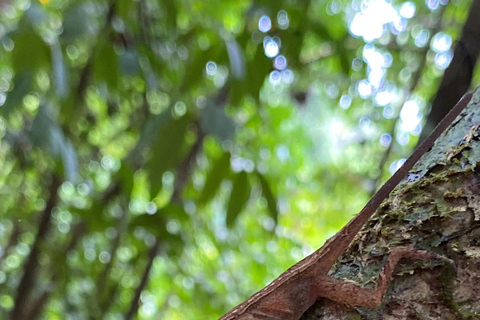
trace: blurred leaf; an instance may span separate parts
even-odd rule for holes
[[[16,72],[31,71],[35,71],[41,68],[49,68],[51,59],[50,54],[50,48],[36,32],[31,28],[25,28],[10,34],[10,35],[14,43],[14,48],[12,51],[12,66]]]
[[[265,55],[262,45],[258,45],[255,55],[248,67],[247,76],[244,82],[246,84],[247,92],[253,96],[257,101],[259,98],[259,92],[262,87],[266,77],[272,69],[272,64],[270,60]]]
[[[265,198],[267,201],[267,205],[270,215],[274,220],[276,225],[278,221],[278,218],[277,200],[272,191],[269,184],[264,175],[263,176],[260,172],[256,171],[258,178],[259,178],[262,189],[262,194]]]
[[[235,133],[236,125],[234,121],[229,117],[225,113],[223,106],[214,103],[210,100],[200,114],[200,124],[202,129],[206,134],[211,135],[218,139],[221,142],[228,140],[232,140]]]
[[[167,170],[172,169],[180,162],[183,148],[185,142],[185,138],[187,127],[190,122],[190,118],[188,116],[184,116],[177,120],[172,118],[166,123],[164,127],[159,130],[158,135],[158,140],[153,145],[151,149],[152,155],[145,167],[148,173],[151,186],[151,194],[153,198],[162,187],[162,179],[163,173]]]
[[[304,35],[298,31],[293,31],[285,34],[282,38],[282,50],[284,53],[288,60],[289,68],[295,66],[298,62],[304,39]]]
[[[132,48],[127,48],[124,53],[120,56],[120,60],[119,63],[121,71],[125,74],[130,75],[137,75],[140,71],[140,66],[138,60],[138,56],[135,50],[131,49]]]
[[[87,225],[89,232],[103,232],[109,227],[113,225],[113,219],[107,220],[103,212],[105,208],[105,204],[101,200],[95,199],[90,207],[85,209],[80,209],[73,207],[69,209],[73,212],[77,213],[82,219],[82,220]]]
[[[70,43],[82,37],[93,35],[95,34],[94,26],[96,25],[93,20],[93,16],[91,13],[93,8],[91,3],[86,2],[84,3],[75,4],[69,8],[67,10],[64,14],[64,17],[62,25],[63,27],[63,31],[59,38],[62,43]]]
[[[135,147],[129,154],[128,158],[133,160],[134,163],[138,162],[136,157],[144,152],[145,148],[151,146],[158,136],[158,133],[161,128],[166,125],[166,123],[172,119],[171,113],[171,109],[168,109],[163,112],[157,115],[150,116],[146,123],[139,139]]]
[[[139,3],[134,1],[128,0],[118,0],[117,2],[116,9],[116,13],[119,17],[125,21],[129,21],[131,16],[137,17],[136,12],[136,7]]]
[[[349,36],[348,31],[345,35],[345,37],[338,41],[336,46],[338,53],[337,55],[341,69],[344,75],[348,76],[350,73],[351,62],[352,58],[349,55],[349,51],[345,46],[344,44]]]
[[[245,58],[242,49],[238,43],[234,40],[226,40],[227,51],[230,62],[230,66],[232,74],[236,79],[240,80],[244,79],[246,71]]]
[[[26,71],[21,73],[16,74],[13,80],[13,88],[7,95],[4,105],[0,107],[0,114],[5,117],[9,115],[16,108],[20,106],[25,95],[29,93],[33,88],[33,76],[32,72]]]
[[[209,60],[215,60],[218,56],[219,51],[217,47],[211,47],[205,51],[197,50],[190,61],[186,69],[190,75],[188,77],[184,77],[181,86],[182,90],[190,90],[194,83],[204,79],[204,71],[206,64]]]
[[[123,192],[127,198],[129,198],[132,192],[133,187],[134,183],[134,174],[135,172],[133,168],[127,161],[123,160],[122,160],[120,169],[117,173],[117,176],[121,183],[122,188]]]
[[[332,42],[336,41],[331,37],[330,31],[321,21],[315,20],[310,23],[310,30],[311,30],[324,41],[327,42]]]
[[[57,42],[51,46],[53,76],[53,80],[55,87],[55,91],[58,96],[63,99],[67,97],[69,88],[68,81],[68,77],[64,59],[62,51],[60,46]]]
[[[73,181],[76,177],[78,173],[78,167],[77,156],[72,144],[69,140],[65,138],[62,131],[56,122],[49,116],[47,105],[41,104],[32,125],[29,137],[33,145],[42,149],[47,153],[51,153],[54,159],[58,159],[62,161],[65,176],[67,180]]]
[[[231,154],[228,152],[224,152],[212,165],[210,170],[206,176],[206,181],[203,189],[200,195],[198,202],[200,205],[204,204],[208,202],[213,198],[219,187],[223,179],[227,177],[230,173],[230,162]]]
[[[105,44],[99,46],[99,51],[98,55],[95,60],[94,65],[94,75],[96,79],[100,79],[106,82],[110,89],[117,89],[118,81],[119,77],[118,72],[118,58],[113,46],[107,42],[103,43]]]
[[[170,27],[175,27],[176,25],[177,14],[177,10],[175,1],[163,1],[162,4],[164,5],[166,13],[166,20]]]
[[[262,45],[257,45],[255,53],[253,57],[247,61],[246,67],[247,67],[246,77],[242,80],[232,80],[230,86],[230,100],[232,105],[239,106],[242,99],[249,95],[259,102],[259,94],[266,77],[272,69],[272,62],[265,55]]]
[[[166,240],[169,242],[178,242],[178,244],[183,244],[179,235],[171,233],[166,228],[168,220],[173,219],[178,222],[185,221],[189,218],[187,214],[180,206],[169,204],[167,206],[158,209],[156,213],[152,214],[142,214],[134,217],[129,224],[129,228],[132,230],[137,227],[143,227],[157,237],[155,238],[162,240]]]
[[[235,177],[233,182],[233,186],[228,204],[227,210],[226,223],[228,227],[232,227],[236,220],[239,214],[243,209],[247,203],[250,197],[251,187],[249,183],[247,173],[244,171],[240,171],[242,172],[237,173]]]
[[[63,142],[61,145],[60,153],[62,161],[65,176],[66,180],[71,181],[76,181],[78,174],[78,164],[77,155],[75,150],[70,140],[63,136],[60,128],[58,128],[58,132],[62,134],[61,136],[58,136],[63,140],[59,140],[59,142]]]
[[[22,20],[19,24],[23,24],[23,22],[27,22],[32,26],[38,26],[41,24],[45,24],[49,22],[49,17],[43,6],[35,2],[34,2],[30,4],[29,8],[25,11],[23,19],[28,20],[26,21]]]

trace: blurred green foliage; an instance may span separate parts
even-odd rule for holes
[[[0,0],[0,253],[0,319],[13,315],[16,303],[25,319],[196,319],[217,318],[320,245],[359,210],[382,180],[388,177],[415,144],[429,100],[451,56],[451,40],[456,37],[467,14],[469,1],[414,1],[400,2],[332,0],[226,1],[84,0]],[[373,29],[360,31],[354,21],[368,17],[378,4],[393,9],[375,25],[358,24]],[[39,231],[40,217],[46,217],[49,228],[43,233]],[[33,257],[35,269],[25,269],[28,258]],[[61,180],[58,191],[51,181]]]

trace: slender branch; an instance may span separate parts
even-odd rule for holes
[[[197,123],[197,139],[194,144],[190,151],[183,161],[180,164],[177,169],[177,176],[174,185],[174,189],[171,200],[174,203],[181,203],[181,194],[195,165],[195,158],[200,152],[202,148],[205,135],[201,130],[200,126]]]
[[[1,253],[0,254],[0,267],[4,260],[6,256],[7,257],[10,250],[13,247],[17,244],[19,235],[20,235],[21,231],[18,223],[14,221],[13,225],[9,238]]]
[[[90,77],[92,69],[96,55],[96,49],[98,41],[93,44],[91,51],[90,49],[90,54],[85,65],[82,69],[80,73],[80,79],[77,88],[77,92],[76,90],[78,100],[83,101],[85,96],[86,90],[88,87],[90,81]],[[102,28],[99,33],[100,35],[105,34],[110,25],[112,20],[115,15],[115,11],[117,0],[113,0],[110,4],[106,16],[105,22]]]
[[[129,310],[125,316],[125,320],[131,320],[137,313],[139,306],[139,302],[141,294],[148,282],[150,271],[153,265],[154,260],[159,250],[160,243],[159,244],[158,238],[150,250],[148,261],[145,269],[143,273],[142,278],[138,286],[135,291],[135,293],[130,306]]]
[[[177,175],[174,186],[174,191],[172,195],[171,202],[179,204],[181,201],[181,194],[195,166],[195,157],[201,152],[205,135],[201,130],[199,125],[197,125],[197,139],[187,155],[184,159],[178,166],[176,171]],[[142,280],[136,289],[135,294],[130,305],[130,308],[125,317],[125,320],[129,320],[133,318],[133,316],[137,314],[139,306],[139,301],[141,293],[147,286],[149,274],[155,258],[159,250],[160,244],[158,237],[150,250],[148,262],[142,276]]]
[[[34,320],[38,318],[42,315],[43,309],[48,301],[55,288],[57,284],[58,279],[60,276],[60,270],[58,270],[51,275],[50,285],[46,286],[50,289],[45,290],[40,296],[31,302],[30,301],[28,311],[26,314],[25,319]],[[75,225],[72,229],[72,236],[69,242],[65,251],[63,259],[66,260],[68,253],[74,250],[86,229],[84,223],[80,222]],[[69,276],[68,271],[65,275]],[[65,283],[69,283],[66,280]]]
[[[98,279],[98,283],[97,290],[99,293],[100,299],[100,317],[102,320],[109,309],[113,300],[106,289],[107,280],[114,265],[117,252],[121,242],[122,236],[126,229],[126,225],[128,220],[127,214],[125,212],[119,219],[116,230],[116,234],[112,242],[110,253],[110,259],[103,270]]]
[[[51,226],[50,222],[51,220],[51,212],[57,203],[58,199],[58,189],[61,184],[61,179],[56,175],[52,175],[52,181],[49,188],[49,197],[46,203],[45,209],[40,214],[40,221],[37,235],[32,246],[30,253],[23,267],[24,272],[17,290],[17,295],[14,303],[14,307],[10,315],[10,320],[19,320],[24,319],[24,313],[26,309],[26,304],[30,294],[35,284],[35,280],[37,265],[37,260],[42,242],[44,242],[47,236]]]

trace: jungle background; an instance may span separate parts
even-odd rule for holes
[[[0,319],[214,319],[219,317],[315,249],[345,224],[365,204],[378,187],[404,162],[418,141],[445,69],[449,66],[470,7],[471,1],[297,0],[153,1],[1,0],[0,11]],[[477,52],[469,48],[467,88],[470,83]]]

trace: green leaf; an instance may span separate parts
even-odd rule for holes
[[[175,168],[181,159],[188,124],[190,123],[190,119],[188,116],[184,116],[177,120],[172,118],[166,123],[164,127],[159,130],[157,140],[152,147],[152,155],[146,166],[151,186],[151,194],[153,198],[162,187],[162,179],[163,173],[167,170]]]
[[[25,28],[11,34],[11,37],[14,42],[14,48],[12,51],[12,66],[16,72],[31,71],[35,71],[41,68],[49,68],[51,63],[50,48],[43,40],[43,39],[30,28]]]
[[[102,201],[97,199],[93,201],[91,206],[87,209],[70,208],[69,210],[76,213],[80,216],[82,220],[87,225],[89,232],[102,232],[104,231],[113,224],[113,219],[107,220],[105,215],[103,213],[105,205]]]
[[[16,74],[13,80],[13,88],[7,95],[4,105],[0,107],[0,114],[5,117],[18,107],[21,106],[24,96],[28,94],[33,88],[33,76],[32,72],[25,71],[21,73]]]
[[[166,16],[166,22],[172,27],[176,27],[177,11],[176,5],[175,1],[163,1],[164,9],[166,13],[165,18]]]
[[[232,74],[236,79],[241,80],[245,78],[246,69],[245,62],[245,58],[242,49],[238,43],[234,40],[226,40],[227,51],[230,62],[230,66]]]
[[[67,181],[73,181],[77,179],[78,173],[78,164],[77,155],[73,145],[70,140],[63,136],[60,128],[58,128],[58,132],[61,133],[60,139],[61,145],[60,153],[64,172]]]
[[[95,60],[94,67],[94,75],[96,79],[104,80],[111,89],[117,89],[118,81],[119,77],[118,72],[118,58],[112,45],[105,41],[103,45],[100,46],[99,50],[99,54]]]
[[[228,204],[227,210],[226,223],[228,227],[232,227],[236,220],[239,214],[243,209],[248,201],[250,196],[251,187],[249,183],[247,174],[244,170],[235,175],[233,186],[232,190]]]
[[[129,22],[131,17],[135,17],[136,18],[138,17],[137,12],[137,8],[136,8],[138,4],[136,2],[129,0],[118,0],[117,2],[116,9],[115,11],[117,16],[121,18],[124,22]]]
[[[230,96],[231,104],[235,106],[239,105],[242,100],[248,95],[252,97],[257,101],[259,101],[259,94],[265,80],[265,78],[272,70],[272,62],[265,56],[263,48],[261,45],[257,45],[253,57],[249,58],[247,62],[247,68],[246,77],[242,80],[233,80],[230,86]]]
[[[260,181],[260,182],[262,189],[262,194],[267,201],[267,205],[270,215],[274,220],[276,225],[278,221],[278,219],[277,200],[272,191],[269,184],[264,175],[257,171],[257,175]]]
[[[134,174],[135,172],[133,168],[127,161],[123,160],[122,160],[120,169],[117,173],[117,177],[121,182],[122,189],[124,194],[127,198],[129,198],[132,192],[133,187],[134,183]]]
[[[145,148],[151,146],[155,142],[158,135],[159,130],[165,126],[172,118],[171,113],[171,109],[168,109],[163,112],[157,115],[150,116],[146,123],[139,139],[133,150],[129,153],[128,158],[136,162],[136,157],[144,152]]]
[[[140,67],[137,54],[136,51],[130,48],[127,48],[123,54],[120,57],[119,65],[121,70],[124,74],[132,76],[133,75],[138,75],[140,71]]]
[[[231,155],[229,152],[225,152],[214,162],[207,176],[205,184],[198,201],[199,204],[202,205],[208,202],[213,198],[217,191],[223,179],[227,177],[230,173],[230,161]]]
[[[217,61],[216,60],[219,56],[219,49],[216,47],[211,47],[205,51],[197,50],[193,55],[185,69],[188,70],[190,76],[186,77],[183,77],[183,81],[181,85],[181,91],[190,90],[200,81],[204,82],[204,71],[206,64],[209,60]]]
[[[71,43],[79,38],[96,34],[95,33],[95,28],[96,24],[94,20],[94,16],[91,12],[92,8],[92,4],[87,2],[73,5],[68,9],[64,15],[63,24],[62,22],[63,31],[59,38],[62,43]]]
[[[57,43],[51,46],[53,79],[56,94],[61,98],[64,99],[67,97],[69,88],[68,81],[68,77],[64,59],[60,45]]]
[[[204,109],[200,112],[200,124],[202,129],[206,134],[211,135],[218,139],[221,142],[228,140],[232,140],[235,133],[236,125],[234,121],[229,117],[227,116],[223,107],[212,102],[214,101],[209,101]]]
[[[152,214],[142,214],[135,217],[130,221],[129,228],[132,230],[137,227],[141,227],[147,230],[157,237],[157,239],[165,240],[170,241],[176,241],[181,240],[180,236],[176,234],[170,233],[167,229],[167,224],[168,220],[173,219],[179,222],[183,221],[187,221],[188,217],[187,213],[183,209],[182,207],[173,204],[169,204],[162,208],[158,209],[156,213]]]
[[[32,26],[37,27],[41,27],[42,24],[48,24],[49,22],[49,18],[50,18],[48,14],[45,10],[43,6],[38,3],[33,2],[29,7],[25,12],[25,13],[21,20],[20,25],[26,24],[30,24]]]
[[[71,143],[63,134],[63,133],[57,122],[51,118],[48,112],[48,106],[44,104],[41,104],[34,120],[32,126],[29,136],[33,145],[44,150],[46,152],[51,154],[53,158],[61,161],[66,179],[71,181],[75,179],[78,173],[78,164],[76,152]]]

